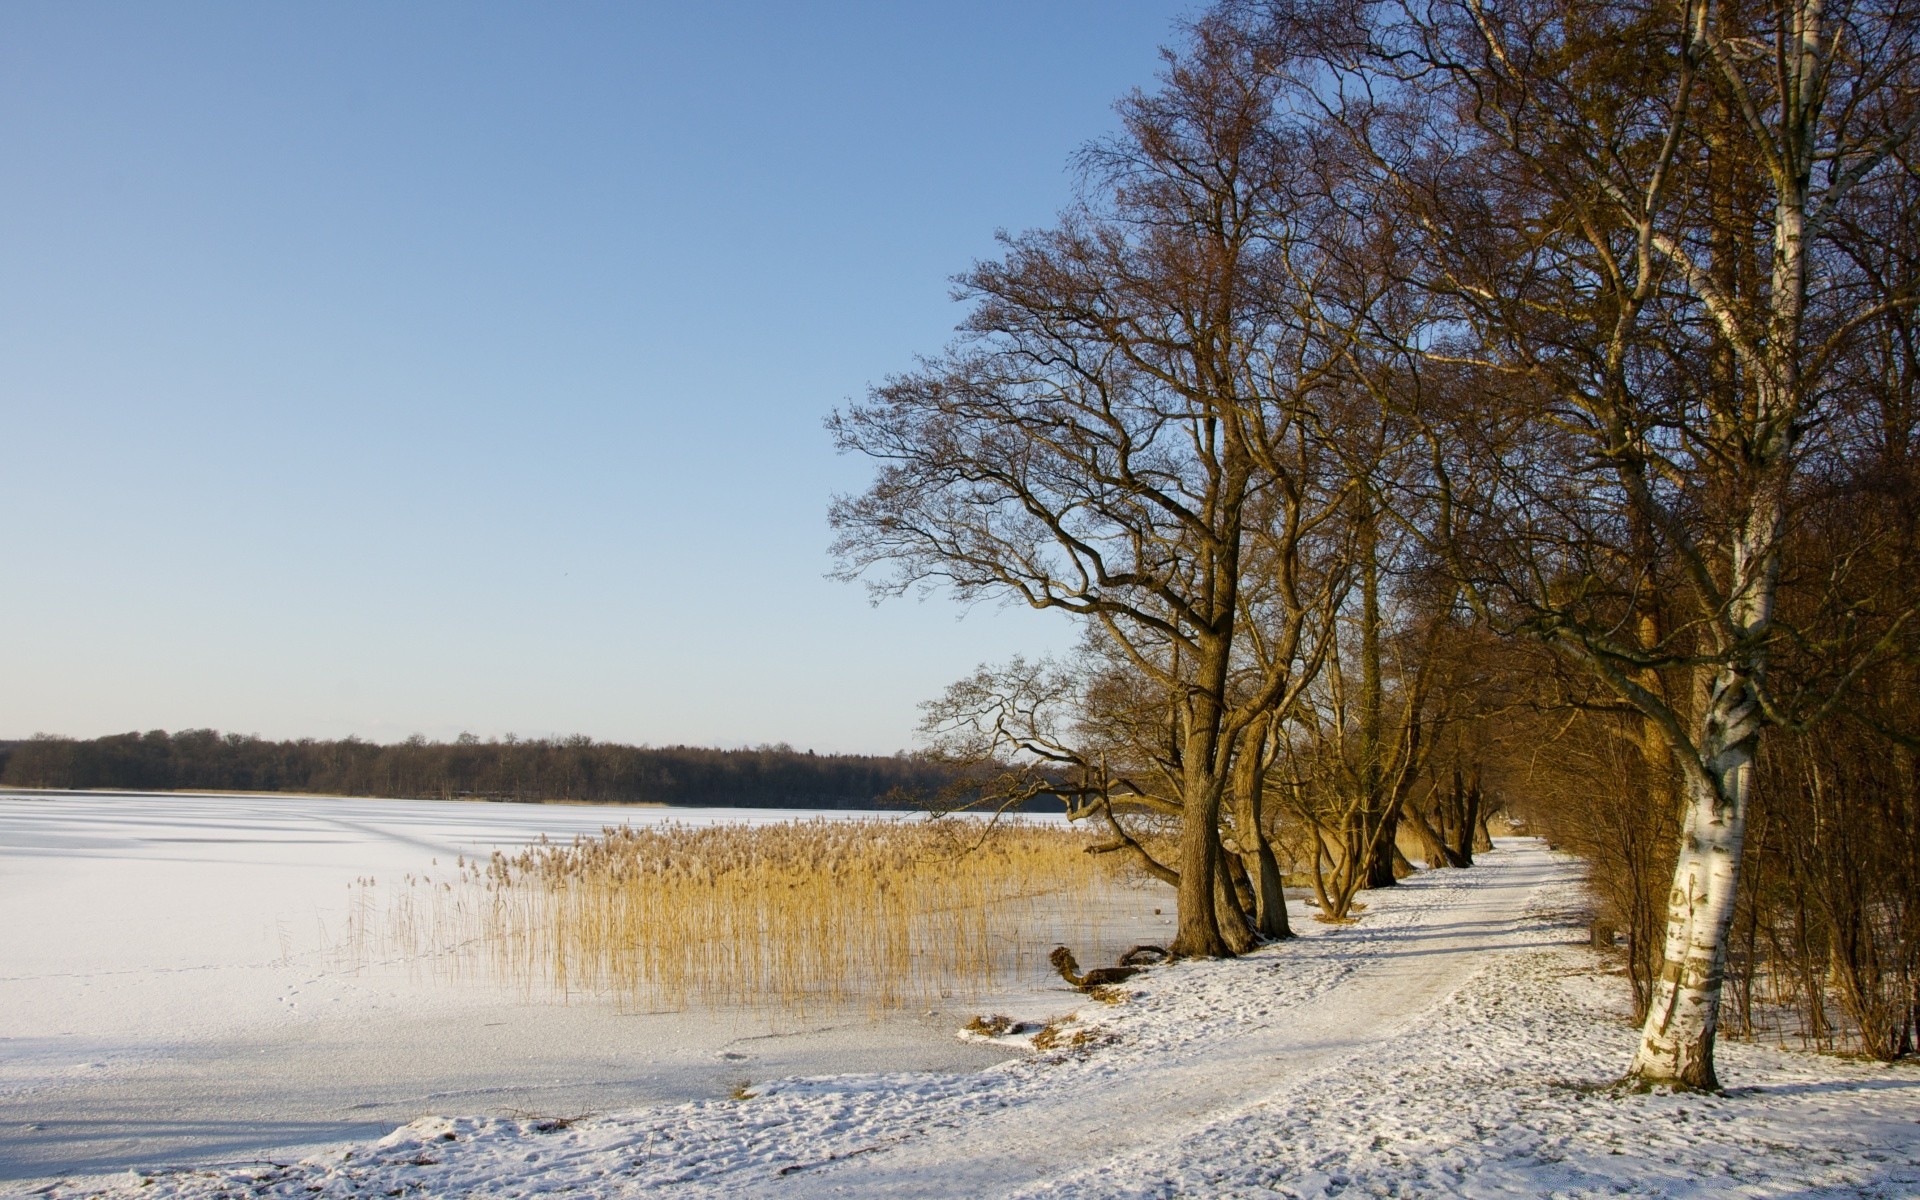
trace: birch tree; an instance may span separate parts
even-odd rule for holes
[[[1702,0],[1573,3],[1400,0],[1384,4],[1265,7],[1263,36],[1321,48],[1317,92],[1380,184],[1407,204],[1428,233],[1408,277],[1447,310],[1408,351],[1409,364],[1446,364],[1468,382],[1448,408],[1427,407],[1436,491],[1452,535],[1435,543],[1488,620],[1543,640],[1590,671],[1642,717],[1670,754],[1686,803],[1668,908],[1665,957],[1629,1076],[1640,1084],[1714,1089],[1713,1043],[1757,749],[1765,727],[1807,721],[1822,709],[1781,695],[1767,670],[1777,642],[1776,601],[1797,479],[1835,405],[1834,366],[1859,325],[1914,299],[1847,267],[1831,240],[1911,138],[1916,120],[1916,18],[1909,0],[1733,4]]]

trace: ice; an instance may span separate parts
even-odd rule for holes
[[[377,1134],[432,1110],[570,1115],[730,1094],[745,1081],[832,1070],[976,1070],[1018,1051],[958,1042],[951,1030],[972,1011],[918,1011],[877,1021],[844,1016],[805,1021],[753,1013],[627,1012],[609,1003],[563,1002],[485,977],[448,976],[443,964],[351,953],[340,943],[350,906],[364,893],[378,905],[408,873],[453,873],[456,860],[631,822],[701,823],[903,817],[865,812],[554,805],[237,795],[53,793],[0,795],[0,938],[0,1179],[256,1155]],[[382,883],[371,890],[348,886],[367,877]]]
[[[292,1011],[312,1017],[416,1002],[419,990],[405,973],[344,970],[339,949],[356,879],[390,880],[440,864],[450,875],[456,858],[523,846],[544,835],[560,841],[616,824],[656,821],[747,822],[853,814],[727,809],[674,810],[627,806],[560,806],[277,796],[28,793],[0,796],[0,909],[13,917],[0,925],[0,1013],[5,1013],[0,1095],[52,1081],[96,1059],[114,1061],[282,1023]]]

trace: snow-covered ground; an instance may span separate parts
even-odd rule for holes
[[[1583,897],[1575,864],[1529,841],[1508,841],[1472,870],[1426,873],[1380,895],[1357,926],[1301,925],[1309,936],[1236,962],[1179,964],[1139,978],[1124,1004],[1084,1002],[1011,1016],[1074,1018],[1055,1027],[1055,1047],[969,1074],[892,1073],[775,1080],[737,1099],[703,1101],[572,1120],[438,1116],[419,1119],[384,1137],[298,1158],[17,1186],[19,1193],[54,1197],[482,1195],[1111,1196],[1920,1196],[1920,1068],[1850,1062],[1757,1046],[1723,1045],[1724,1097],[1629,1095],[1607,1086],[1625,1065],[1635,1036],[1620,1015],[1621,983],[1581,944]]]
[[[431,960],[369,958],[342,945],[350,905],[381,905],[406,874],[451,873],[455,859],[642,821],[753,822],[875,814],[411,801],[285,796],[0,793],[0,1064],[0,1179],[205,1161],[374,1136],[425,1112],[572,1114],[727,1095],[745,1080],[852,1070],[975,1070],[1018,1052],[954,1039],[957,1010],[801,1022],[759,1013],[623,1012],[618,1005],[535,994]],[[1160,895],[1117,895],[1113,939],[1152,940]]]

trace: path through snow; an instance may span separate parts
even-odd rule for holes
[[[947,1136],[908,1138],[895,1147],[822,1172],[836,1195],[883,1197],[987,1195],[1058,1176],[1064,1166],[1093,1163],[1154,1143],[1182,1144],[1193,1130],[1271,1094],[1279,1083],[1318,1071],[1394,1035],[1484,965],[1488,955],[1515,949],[1519,922],[1535,889],[1565,876],[1565,865],[1536,850],[1516,853],[1495,872],[1422,875],[1394,903],[1343,936],[1269,951],[1257,965],[1214,964],[1172,973],[1163,988],[1141,988],[1183,1010],[1199,1002],[1205,1012],[1167,1012],[1150,1035],[1122,1019],[1102,1020],[1133,1052],[1115,1053],[1103,1072],[1092,1062],[1062,1076],[1096,1075],[973,1119]]]

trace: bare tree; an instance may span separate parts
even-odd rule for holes
[[[1832,705],[1784,698],[1767,670],[1780,637],[1775,605],[1796,482],[1839,398],[1835,365],[1862,324],[1914,298],[1850,266],[1834,241],[1914,132],[1919,24],[1908,0],[1734,6],[1705,0],[1574,3],[1397,0],[1384,4],[1266,6],[1264,34],[1322,49],[1313,87],[1385,190],[1399,197],[1428,232],[1406,274],[1443,307],[1407,357],[1409,373],[1444,365],[1461,381],[1447,410],[1429,405],[1436,493],[1447,514],[1440,548],[1488,620],[1541,638],[1591,671],[1643,717],[1670,753],[1686,799],[1664,958],[1631,1076],[1644,1084],[1714,1088],[1713,1041],[1757,749],[1763,727],[1806,722]]]
[[[868,575],[881,595],[942,583],[964,596],[997,596],[1079,617],[1170,706],[1163,788],[1135,779],[1137,793],[1177,809],[1178,953],[1219,956],[1249,944],[1224,880],[1220,827],[1237,757],[1299,686],[1297,644],[1284,623],[1249,630],[1248,559],[1287,562],[1286,546],[1323,503],[1316,482],[1293,471],[1305,415],[1336,356],[1299,318],[1302,263],[1293,236],[1303,148],[1275,104],[1282,84],[1261,51],[1202,22],[1187,55],[1169,58],[1163,88],[1122,103],[1127,135],[1090,150],[1084,162],[1099,191],[1055,228],[1009,240],[1005,259],[979,266],[960,281],[975,309],[953,349],[830,420],[840,447],[871,455],[883,465],[868,492],[836,501],[831,515],[844,576]],[[1266,639],[1268,654],[1250,656],[1249,632]]]

